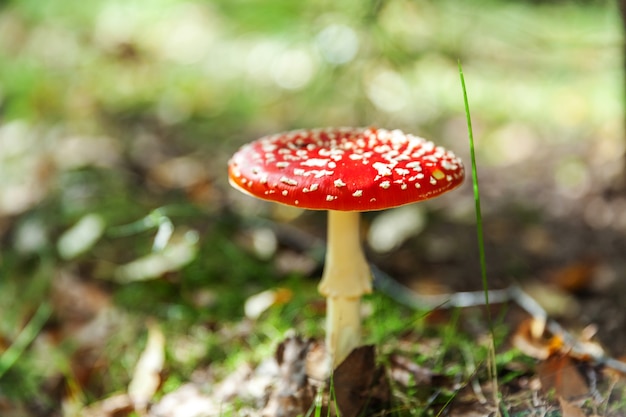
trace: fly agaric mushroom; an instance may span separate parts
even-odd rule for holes
[[[460,185],[464,178],[463,163],[453,153],[422,138],[396,130],[391,131],[373,128],[331,128],[327,129],[299,130],[263,137],[242,147],[228,162],[229,180],[232,186],[255,197],[301,208],[328,211],[327,249],[324,270],[318,291],[327,298],[327,317],[326,344],[333,369],[360,343],[360,297],[372,291],[371,272],[362,250],[359,234],[359,212],[386,209],[436,197]]]

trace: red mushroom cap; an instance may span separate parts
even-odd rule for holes
[[[451,152],[422,138],[396,130],[391,131],[373,128],[330,128],[328,129],[300,130],[263,137],[242,147],[229,161],[229,180],[234,187],[259,198],[302,208],[345,211],[361,211],[380,210],[436,197],[460,185],[465,177],[462,161]]]

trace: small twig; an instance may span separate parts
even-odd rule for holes
[[[370,264],[374,280],[374,286],[406,306],[417,309],[451,308],[481,306],[485,305],[485,291],[461,292],[427,295],[419,294],[399,282],[377,267],[376,265]],[[510,301],[510,295],[508,289],[502,290],[489,290],[489,300],[490,304],[499,303]]]
[[[529,295],[516,284],[503,289],[489,290],[487,298],[484,291],[457,292],[431,295],[420,294],[399,282],[374,264],[370,264],[375,287],[398,302],[410,308],[425,310],[434,309],[486,306],[486,297],[490,305],[513,302],[534,318],[540,319],[551,334],[559,336],[565,345],[574,353],[588,355],[597,364],[612,369],[626,375],[626,363],[604,355],[600,356],[588,352],[577,339],[563,328],[558,322],[549,318],[547,312]],[[265,225],[271,227],[282,241],[289,240],[299,251],[308,252],[317,262],[323,262],[323,255],[325,248],[323,241],[295,227],[276,224],[269,220]]]
[[[559,337],[571,352],[580,355],[587,355],[597,364],[617,371],[626,374],[626,363],[604,355],[598,355],[588,350],[570,333],[566,330],[556,321],[549,318],[547,312],[529,295],[517,285],[512,285],[504,289],[498,290],[489,290],[489,296],[490,304],[501,303],[512,301],[534,318],[541,320],[546,329],[552,334]],[[446,294],[428,295],[419,294],[394,279],[374,265],[371,265],[375,286],[398,302],[411,308],[422,309],[430,309],[453,308],[481,306],[485,305],[484,291],[466,292],[459,292]]]

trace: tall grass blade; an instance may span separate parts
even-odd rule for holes
[[[465,111],[467,123],[469,140],[472,178],[473,190],[475,202],[476,228],[479,250],[479,255],[482,281],[488,325],[490,333],[490,343],[488,347],[488,362],[489,360],[488,373],[493,385],[494,402],[496,405],[496,414],[500,416],[499,407],[498,385],[495,352],[495,335],[490,308],[488,283],[486,271],[486,259],[485,254],[480,196],[477,172],[473,132],[467,92],[463,70],[459,59],[458,64],[459,73],[463,94]]]
[[[51,314],[52,310],[49,304],[43,302],[28,323],[16,338],[11,346],[0,355],[0,379],[11,368],[30,344],[36,337],[47,321]]]
[[[472,125],[466,86],[463,72],[461,62],[458,61],[459,72],[463,94],[466,118],[468,130],[470,151],[471,167],[473,190],[475,202],[476,228],[478,243],[482,282],[487,310],[488,323],[493,337],[493,328],[491,315],[489,307],[489,292],[486,271],[486,260],[484,246],[482,219],[480,197],[476,163],[474,141]]]

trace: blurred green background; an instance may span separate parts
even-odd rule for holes
[[[124,389],[143,341],[146,317],[155,317],[167,333],[171,387],[188,378],[195,368],[232,361],[233,353],[253,345],[270,346],[290,325],[319,338],[322,315],[315,309],[284,308],[275,313],[281,320],[254,332],[256,339],[218,332],[224,323],[240,321],[247,296],[278,285],[293,289],[295,298],[315,299],[315,276],[316,266],[277,268],[276,250],[258,251],[263,239],[252,226],[264,219],[296,221],[302,213],[255,201],[228,188],[226,160],[241,145],[263,135],[296,128],[331,126],[375,126],[400,129],[432,139],[468,160],[467,132],[457,63],[462,61],[473,118],[486,212],[514,201],[531,202],[552,217],[575,213],[592,228],[613,222],[626,229],[626,216],[598,217],[597,190],[621,181],[624,146],[623,130],[622,35],[617,5],[613,1],[395,0],[294,1],[290,0],[119,0],[0,1],[0,354],[8,351],[41,304],[47,306],[32,345],[21,353],[16,362],[0,361],[0,412],[4,415],[54,415],[62,399],[84,404]],[[470,185],[427,206],[449,222],[471,223],[474,212]],[[586,196],[597,205],[571,207]],[[313,213],[308,216],[323,227],[323,214]]]

